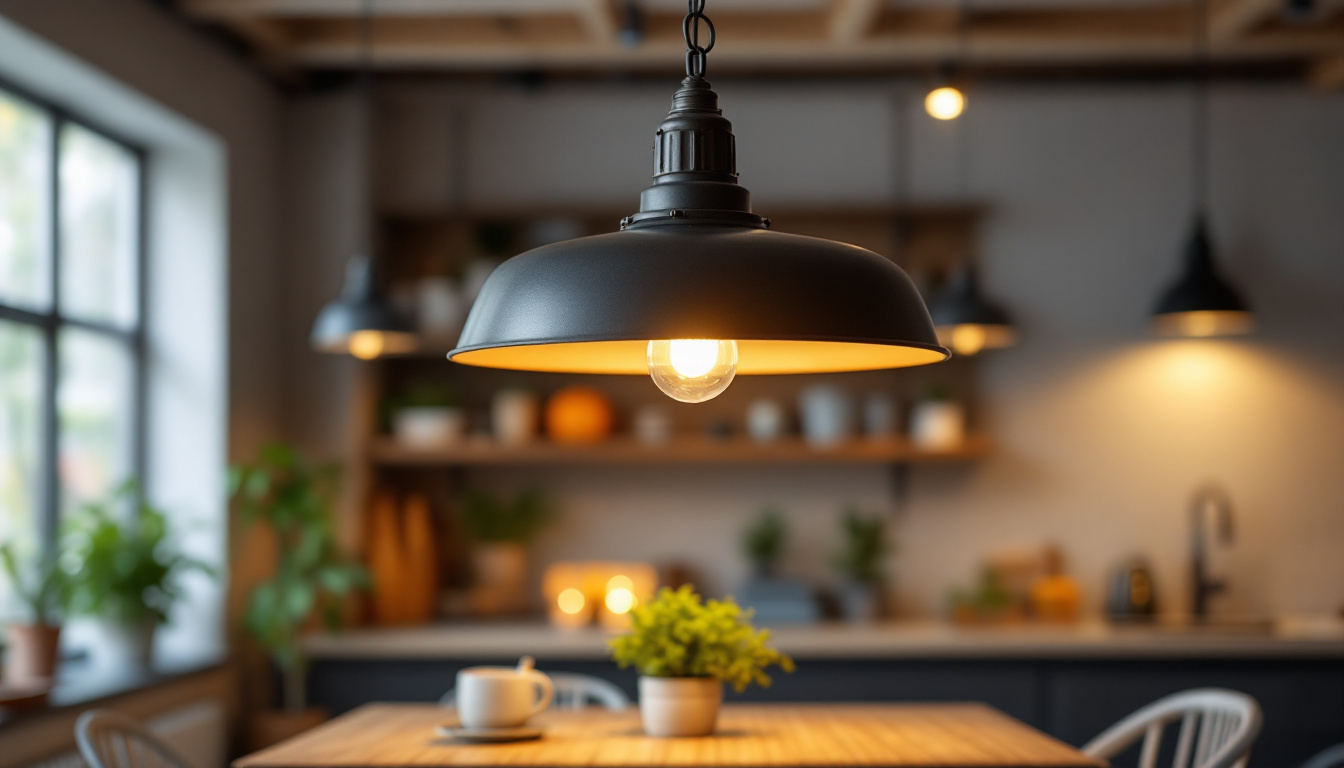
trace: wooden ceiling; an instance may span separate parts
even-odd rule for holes
[[[710,0],[707,11],[718,31],[718,43],[709,59],[711,74],[904,72],[936,69],[961,56],[967,68],[1054,72],[1186,69],[1190,63],[1196,14],[1190,2],[1163,0],[971,0],[964,26],[958,0]],[[680,28],[685,3],[674,0],[638,0],[641,38],[632,46],[626,36],[626,0],[372,0],[373,64],[381,70],[416,71],[670,72],[680,67],[684,49]],[[1208,0],[1209,51],[1216,64],[1245,70],[1293,68],[1321,88],[1344,86],[1344,0]],[[349,70],[360,61],[360,19],[366,0],[175,0],[178,10],[193,20],[221,28],[242,39],[269,68],[291,72]]]

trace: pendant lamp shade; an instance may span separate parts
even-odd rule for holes
[[[415,350],[416,338],[409,322],[383,299],[379,291],[375,272],[369,258],[361,256],[352,259],[347,268],[346,282],[341,296],[326,305],[317,316],[311,335],[311,345],[319,351],[336,354],[350,354],[361,359],[372,359],[384,354],[406,353]]]
[[[1196,337],[1235,335],[1248,333],[1254,329],[1254,316],[1239,294],[1220,274],[1215,263],[1204,217],[1199,215],[1187,246],[1181,274],[1162,294],[1152,314],[1153,329],[1161,335]]]
[[[1017,332],[1007,312],[984,296],[980,289],[977,270],[971,265],[966,265],[953,279],[944,292],[934,303],[930,311],[939,339],[958,355],[973,355],[985,349],[1006,347],[1016,343]]]
[[[458,345],[448,356],[455,362],[493,368],[580,373],[640,374],[650,372],[651,341],[686,339],[736,340],[738,375],[868,370],[934,363],[948,358],[915,286],[895,263],[865,249],[838,242],[770,231],[769,222],[751,212],[748,191],[736,183],[734,136],[717,106],[717,97],[703,77],[688,74],[655,138],[654,183],[641,194],[641,211],[621,221],[621,231],[543,246],[508,260],[490,275],[471,309]]]

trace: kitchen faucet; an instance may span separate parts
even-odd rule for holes
[[[1207,620],[1209,598],[1227,589],[1228,585],[1225,580],[1213,579],[1207,574],[1207,557],[1208,543],[1206,539],[1205,516],[1206,508],[1213,514],[1219,540],[1224,544],[1231,544],[1233,540],[1233,522],[1231,502],[1227,494],[1219,487],[1209,485],[1197,491],[1192,501],[1191,512],[1192,537],[1191,542],[1192,614],[1196,621]]]

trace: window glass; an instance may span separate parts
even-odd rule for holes
[[[41,501],[43,464],[41,455],[43,363],[41,331],[33,327],[0,321],[0,542],[12,543],[17,551],[26,555],[36,552],[40,535],[39,512]],[[8,579],[0,578],[0,615],[12,616],[13,598]]]
[[[125,328],[133,326],[137,319],[137,208],[138,166],[135,155],[124,147],[77,125],[67,123],[61,130],[60,189],[60,311],[64,315],[81,319],[106,322]]]
[[[49,204],[50,198],[51,126],[49,117],[37,108],[0,91],[0,303],[43,312],[49,310],[51,297]]]
[[[88,502],[101,499],[133,473],[133,360],[130,346],[119,338],[68,327],[61,330],[59,339],[58,438],[62,513],[67,514]]]

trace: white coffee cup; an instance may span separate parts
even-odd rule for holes
[[[554,693],[553,683],[548,676],[531,668],[489,667],[471,667],[458,672],[455,692],[459,719],[464,727],[471,729],[520,727],[532,716],[546,709],[551,703]]]

